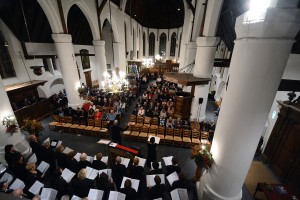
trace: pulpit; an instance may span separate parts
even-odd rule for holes
[[[190,112],[192,101],[192,97],[190,93],[186,92],[177,92],[175,96],[175,102],[174,117],[176,118],[180,117],[182,119],[189,119],[190,117]]]

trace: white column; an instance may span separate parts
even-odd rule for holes
[[[63,78],[69,104],[69,106],[74,108],[79,106],[82,102],[80,98],[77,90],[80,85],[80,83],[75,57],[72,41],[72,39],[71,35],[67,34],[52,34],[52,38],[53,38],[58,57],[59,62],[60,64],[62,76]]]
[[[0,162],[7,164],[4,157],[5,153],[4,149],[7,144],[11,144],[15,145],[19,143],[28,148],[29,146],[27,140],[25,140],[25,136],[21,133],[20,128],[16,133],[10,134],[12,133],[6,133],[6,128],[1,122],[0,127]],[[14,112],[12,108],[7,94],[3,85],[3,82],[1,76],[0,79],[0,102],[1,100],[0,108],[1,112],[0,113],[0,119],[2,123],[3,118],[8,116],[15,117]]]
[[[197,49],[194,69],[193,74],[195,77],[204,78],[211,78],[213,68],[216,49],[216,47],[219,41],[219,38],[215,37],[198,37],[197,40]],[[207,85],[199,85],[195,87],[195,92],[194,97],[192,103],[191,114],[191,120],[195,119],[201,121],[205,119],[205,113],[207,104],[207,100],[209,89],[209,84],[205,84]],[[199,103],[199,98],[203,98],[203,101],[201,105],[201,107]]]
[[[211,150],[214,160],[213,166],[202,176],[198,193],[199,199],[208,200],[215,199],[238,200],[242,198],[242,187],[254,155],[257,146],[280,82],[296,35],[299,30],[300,16],[300,11],[296,8],[297,3],[294,8],[269,8],[266,13],[265,18],[256,23],[249,23],[245,21],[247,13],[237,18],[235,27],[237,36],[230,66],[229,84],[223,100]],[[281,1],[284,5],[285,0]]]
[[[102,80],[103,82],[104,78],[103,74],[106,70],[107,71],[106,59],[105,52],[105,41],[101,40],[94,40],[93,43],[95,51],[95,52],[96,70],[99,83],[100,85]]]
[[[120,55],[120,50],[121,44],[119,43],[113,43],[114,59],[114,63],[115,67],[120,67],[118,68],[122,71],[126,71],[125,66],[121,66],[120,59],[121,59],[120,57],[121,53]]]
[[[186,48],[185,61],[185,65],[182,67],[185,67],[190,64],[192,64],[195,60],[196,53],[197,49],[197,45],[196,42],[189,42]],[[192,73],[192,71],[189,71],[189,73]],[[185,69],[184,71],[186,71]]]

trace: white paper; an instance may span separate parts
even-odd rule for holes
[[[95,169],[88,167],[86,167],[86,172],[87,170],[86,177],[87,178],[91,180],[94,180],[97,176],[99,171]]]
[[[58,192],[57,190],[50,188],[43,188],[41,194],[41,200],[55,200]]]
[[[109,145],[109,146],[114,147],[118,146],[117,145],[117,143],[115,143],[111,142]]]
[[[162,169],[162,162],[158,162],[159,164],[159,169]],[[151,162],[151,170],[154,170],[153,165],[152,167],[153,162]]]
[[[30,163],[36,163],[37,162],[37,158],[35,153],[33,154],[29,157],[29,158],[27,162]]]
[[[114,191],[110,191],[109,198],[108,200],[125,200],[126,196],[125,194],[118,192]]]
[[[43,143],[49,142],[50,144],[50,138],[48,137]]]
[[[37,166],[37,170],[44,174],[46,172],[50,166],[49,164],[43,161],[42,161],[38,167]]]
[[[57,145],[57,142],[56,141],[52,141],[50,145],[54,147],[58,146]]]
[[[81,200],[81,198],[75,195],[73,195],[71,199],[72,200]]]
[[[9,183],[13,180],[13,176],[10,174],[5,172],[3,176],[1,177],[0,182],[7,182],[5,183],[11,184]]]
[[[28,148],[23,152],[22,151],[22,155],[25,157],[27,157],[32,153],[32,149],[30,147]]]
[[[160,142],[160,137],[155,136],[151,135],[149,135],[148,140],[150,143],[150,138],[153,137],[155,138],[155,142],[153,143],[159,144]]]
[[[119,164],[122,164],[127,168],[129,164],[130,160],[131,159],[127,158],[121,157],[121,163]]]
[[[40,183],[42,182],[36,181],[35,182],[30,188],[28,191],[35,195],[39,194],[42,187],[44,187],[44,184]]]
[[[173,189],[175,190],[171,191],[171,196],[172,200],[189,200],[188,194],[186,189],[179,188],[177,189]]]
[[[132,184],[132,188],[136,190],[137,193],[138,191],[139,183],[140,181],[136,179],[132,179],[124,176],[121,184],[121,188],[124,188],[124,184],[127,179],[130,179]]]
[[[179,178],[177,172],[176,171],[171,174],[167,176],[167,179],[171,186],[172,186],[173,182],[179,180]]]
[[[101,200],[103,197],[104,191],[95,189],[90,189],[88,196],[88,200]]]
[[[21,153],[22,154],[24,154],[25,151],[29,149],[28,148],[20,142],[18,143],[15,145],[14,144],[15,149]]]
[[[24,182],[17,178],[12,184],[9,188],[13,190],[18,189],[24,189],[25,187],[25,186]]]
[[[71,149],[68,147],[66,147],[63,152],[63,153],[67,154],[73,151],[73,149]]]
[[[147,175],[146,177],[146,181],[147,187],[154,187],[152,186],[156,185],[154,179],[155,176],[158,175],[161,179],[161,183],[164,184],[165,184],[165,176],[164,174],[154,174],[152,175]]]
[[[57,146],[61,145],[62,143],[62,141],[58,141]]]
[[[107,145],[111,142],[111,140],[101,139],[96,143],[100,144],[104,144]]]
[[[79,163],[80,159],[81,153],[76,153],[75,157],[74,155],[74,159],[76,159]]]
[[[109,178],[111,178],[111,176],[112,170],[110,169],[105,169],[97,171],[99,172],[99,174],[100,176],[102,172],[103,172],[108,175]]]
[[[155,200],[164,200],[162,198],[158,198],[156,199],[152,199]]]
[[[2,174],[6,169],[6,168],[1,162],[0,164],[0,174]]]
[[[93,161],[93,157],[89,156],[88,155],[86,160],[92,163]]]
[[[68,184],[71,180],[75,175],[75,173],[74,173],[68,169],[66,168],[65,168],[62,173],[62,175],[61,175],[64,180],[65,180]]]
[[[165,166],[173,165],[172,164],[172,160],[173,156],[168,156],[170,157],[163,157],[162,159],[164,160]]]
[[[139,156],[136,156],[134,157],[139,159],[139,160],[138,166],[140,166],[144,167],[146,162],[146,159],[138,157]]]
[[[102,157],[101,161],[105,163],[107,166],[108,160],[108,156],[103,156],[105,157]]]

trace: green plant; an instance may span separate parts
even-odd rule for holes
[[[11,116],[6,116],[8,117],[4,117],[2,122],[2,126],[3,124],[6,128],[6,132],[9,133],[13,134],[13,133],[17,132],[18,128],[18,124],[16,118]]]
[[[198,145],[193,147],[192,152],[191,158],[193,158],[197,166],[207,168],[207,169],[210,168],[213,162],[212,154],[206,149],[204,148],[200,148],[200,146]]]
[[[28,118],[24,119],[23,122],[24,126],[22,128],[23,131],[27,131],[31,134],[33,134],[37,136],[41,135],[40,134],[44,129],[44,128],[41,123],[36,120],[32,120]]]

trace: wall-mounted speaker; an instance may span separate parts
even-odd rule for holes
[[[199,98],[199,104],[202,104],[203,102],[203,98]]]

